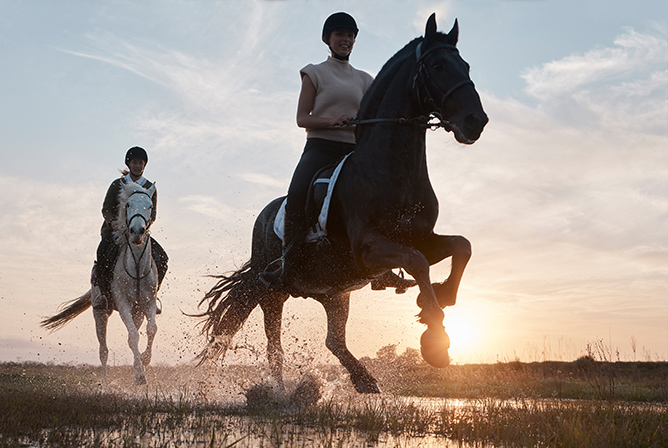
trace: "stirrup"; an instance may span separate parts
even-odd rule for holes
[[[92,304],[92,308],[95,310],[100,310],[107,311],[110,309],[109,305],[109,301],[106,295],[102,293],[101,293],[93,299]]]
[[[162,312],[162,304],[161,300],[157,297],[156,298],[156,315],[160,315]],[[158,305],[159,303],[159,307]]]
[[[267,287],[271,287],[275,286],[280,283],[281,278],[283,273],[283,257],[279,257],[281,258],[276,259],[268,264],[264,271],[258,274],[258,278],[261,283]],[[277,268],[271,269],[270,268],[278,263]]]

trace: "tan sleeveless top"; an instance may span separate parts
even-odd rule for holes
[[[334,118],[344,114],[352,117],[356,116],[363,96],[373,81],[373,77],[364,71],[355,68],[347,61],[341,61],[330,56],[327,60],[317,65],[309,64],[300,70],[301,76],[308,75],[316,89],[316,94],[313,107],[312,116]],[[348,143],[355,143],[354,126],[347,127],[307,130],[307,138],[319,138]]]

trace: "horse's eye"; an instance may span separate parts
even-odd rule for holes
[[[432,67],[435,71],[442,71],[444,67],[443,64],[439,63],[434,63]]]

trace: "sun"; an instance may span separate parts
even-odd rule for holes
[[[446,331],[450,337],[451,345],[450,350],[452,356],[456,359],[465,360],[470,357],[479,350],[478,344],[480,340],[480,325],[477,318],[473,315],[471,311],[465,309],[455,310],[448,310],[444,323]]]

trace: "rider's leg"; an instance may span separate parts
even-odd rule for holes
[[[166,274],[168,266],[168,257],[165,251],[162,247],[156,240],[151,237],[150,239],[151,243],[151,248],[152,256],[156,264],[158,276],[158,280],[157,289],[159,290],[161,284]]]
[[[100,289],[100,296],[93,298],[93,309],[108,309],[111,298],[111,284],[113,277],[113,272],[118,253],[118,247],[113,238],[112,234],[103,235],[97,249],[97,258],[95,270],[95,280],[97,285]]]
[[[300,247],[306,233],[306,204],[309,188],[315,174],[324,167],[335,162],[353,150],[353,144],[332,141],[316,138],[307,139],[303,153],[293,175],[288,191],[284,223],[283,254],[281,266],[276,271],[265,271],[260,274],[260,280],[268,286],[274,286],[280,284],[288,284],[294,275],[294,266],[299,264]]]

